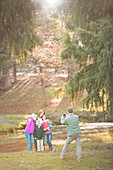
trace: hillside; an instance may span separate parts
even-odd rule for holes
[[[57,89],[63,85],[67,80],[67,64],[66,62],[61,60],[60,55],[59,55],[62,47],[61,46],[60,42],[61,36],[61,32],[59,24],[59,21],[56,20],[51,18],[47,12],[48,11],[44,11],[37,15],[39,16],[37,20],[37,32],[44,41],[42,46],[38,47],[30,54],[29,55],[28,60],[26,65],[24,61],[23,61],[21,65],[21,67],[17,67],[17,84],[13,85],[12,86],[8,91],[1,91],[0,104],[0,113],[1,115],[6,114],[26,114],[34,112],[36,113],[42,108],[43,108],[49,112],[56,112],[61,109],[62,110],[66,109],[70,103],[70,101],[65,97],[61,96],[60,100],[54,94],[55,89]],[[45,93],[46,107],[44,107],[44,106],[43,99],[43,91],[45,87]],[[10,72],[11,80],[13,83],[13,74],[11,69]],[[53,86],[53,90],[51,89]]]
[[[44,81],[44,84],[46,87],[51,86],[60,86],[62,83],[63,82],[67,81],[67,64],[66,62],[61,60],[60,55],[61,48],[62,48],[60,43],[61,35],[61,31],[59,25],[59,21],[52,18],[47,13],[47,11],[44,11],[38,14],[37,25],[37,34],[41,37],[43,41],[43,45],[35,48],[33,52],[30,54],[27,62],[27,68],[24,62],[22,62],[21,69],[18,69],[18,80],[31,80],[32,78],[32,82],[23,82],[27,85],[25,86],[35,84],[41,86],[42,84],[41,79],[45,80]]]

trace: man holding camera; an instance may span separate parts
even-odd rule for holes
[[[76,141],[77,157],[77,161],[80,162],[81,158],[81,131],[79,125],[79,121],[78,116],[73,114],[73,109],[71,108],[69,108],[67,112],[67,115],[63,114],[61,118],[61,124],[66,124],[67,126],[68,137],[65,143],[61,153],[60,156],[61,159],[63,159],[65,154],[67,150],[68,145],[74,140]]]

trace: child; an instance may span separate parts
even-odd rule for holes
[[[37,139],[37,151],[40,151],[40,147],[41,147],[41,151],[44,151],[43,138],[44,140],[44,131],[42,126],[39,120],[36,120],[36,125],[34,131],[34,137],[36,141]]]
[[[41,124],[42,122],[42,118],[45,113],[43,110],[40,110],[38,114],[38,119],[40,122]],[[37,153],[37,141],[38,140],[34,139],[34,143],[36,151]],[[44,150],[45,150],[45,149],[44,148]]]
[[[52,126],[49,119],[46,119],[45,113],[42,118],[42,126],[44,130],[45,140],[45,142],[49,145],[49,149],[53,151],[54,151],[54,148],[51,142],[52,136],[52,131],[51,130]]]
[[[37,115],[36,116],[33,112],[31,116],[28,121],[28,122],[24,131],[27,141],[27,145],[29,152],[34,152],[32,151],[33,147],[33,142],[34,144],[33,135],[35,126],[35,122]]]

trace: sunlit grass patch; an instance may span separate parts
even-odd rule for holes
[[[18,115],[7,115],[7,119],[12,120],[18,120],[22,121],[24,118],[24,116],[20,115],[22,116]],[[6,115],[5,114],[5,116],[6,116]]]
[[[87,148],[90,149],[104,149],[102,148],[111,149],[109,148],[113,149],[113,144],[110,144],[96,141],[91,141],[93,142],[82,142],[82,148],[83,150]]]
[[[45,152],[29,153],[26,149],[26,151],[11,153],[1,153],[0,156],[0,161],[1,169],[31,169],[35,170],[36,169],[41,170],[39,169],[46,170],[70,170],[68,169],[77,170],[94,170],[96,169],[111,170],[113,165],[112,161],[113,157],[113,150],[98,150],[96,149],[97,147],[102,149],[103,148],[107,147],[107,145],[106,144],[97,142],[98,143],[92,142],[93,143],[84,142],[82,144],[82,159],[80,163],[79,164],[76,160],[76,145],[74,144],[70,144],[63,160],[59,159],[59,156],[61,152],[63,146],[56,146],[55,152],[49,152],[49,151],[48,147],[47,150]]]
[[[0,123],[0,132],[5,133],[14,133],[15,131],[18,127],[17,125],[13,125]]]
[[[24,118],[24,116],[20,115],[4,115],[0,116],[0,133],[9,133],[7,132],[12,133],[13,133],[19,128],[19,124]]]
[[[98,133],[89,134],[86,136],[90,138],[90,141],[95,141],[108,143],[113,142],[113,133],[111,133],[108,131],[99,133],[97,132]]]

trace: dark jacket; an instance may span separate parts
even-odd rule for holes
[[[39,139],[37,140],[42,139],[43,136],[44,138],[44,131],[42,125],[38,127],[36,124],[34,131],[34,138],[35,138]]]

